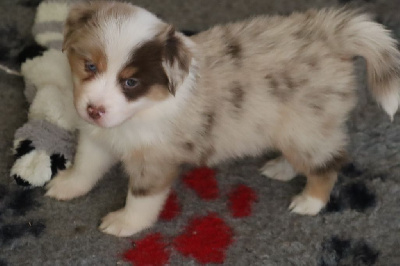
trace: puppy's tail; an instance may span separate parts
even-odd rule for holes
[[[390,117],[391,121],[399,106],[400,98],[400,53],[397,47],[397,41],[391,37],[390,32],[381,25],[375,22],[367,14],[361,14],[356,11],[332,10],[326,10],[325,15],[330,19],[324,22],[330,22],[328,27],[334,32],[332,41],[339,51],[343,52],[348,56],[360,56],[364,57],[367,63],[368,80],[370,90],[376,100]]]

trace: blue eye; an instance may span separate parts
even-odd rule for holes
[[[138,80],[133,78],[128,78],[130,79],[126,79],[124,82],[124,88],[129,89],[136,87],[138,83]]]
[[[95,64],[89,61],[86,61],[85,64],[85,70],[89,72],[93,72],[93,73],[97,72],[97,68]]]

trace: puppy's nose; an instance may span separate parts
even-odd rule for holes
[[[90,118],[94,119],[92,120],[97,120],[101,118],[105,113],[105,108],[102,106],[97,106],[90,104],[87,107],[87,112]]]

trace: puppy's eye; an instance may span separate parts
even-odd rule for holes
[[[132,78],[128,78],[130,79],[126,79],[123,83],[123,84],[124,89],[131,89],[137,86],[139,82],[137,81],[139,80]]]
[[[85,71],[95,73],[97,72],[97,68],[95,64],[89,61],[85,61]]]

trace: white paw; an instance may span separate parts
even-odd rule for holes
[[[292,211],[291,212],[300,214],[305,215],[316,215],[325,205],[325,203],[321,200],[317,198],[302,193],[294,197],[288,209]]]
[[[117,211],[112,212],[105,216],[102,220],[102,222],[99,228],[102,232],[119,237],[127,237],[132,235],[152,226],[153,222],[149,220],[143,219],[140,217],[136,217],[132,213],[128,211],[124,208]]]
[[[54,198],[58,200],[70,200],[77,197],[85,195],[91,188],[91,187],[86,186],[82,180],[70,174],[70,170],[66,170],[61,172],[52,180],[49,183],[46,187],[47,191],[45,195],[46,196]]]
[[[268,161],[260,170],[262,174],[263,175],[268,177],[272,179],[283,181],[288,181],[292,179],[296,176],[296,172],[287,160],[283,157],[278,157],[278,158]]]

